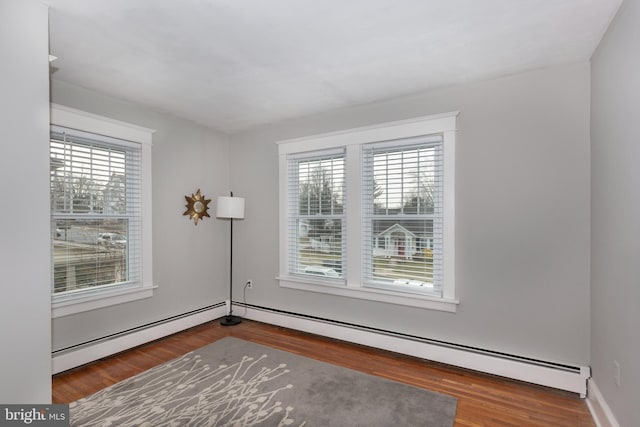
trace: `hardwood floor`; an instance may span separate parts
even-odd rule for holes
[[[576,394],[510,380],[390,352],[375,349],[252,321],[244,320],[241,324],[230,327],[222,327],[217,321],[204,324],[165,338],[87,365],[53,376],[53,403],[68,403],[93,393],[101,389],[226,336],[232,336],[341,366],[454,396],[458,398],[458,403],[455,426],[542,426],[546,427],[565,426],[595,426],[584,401]]]

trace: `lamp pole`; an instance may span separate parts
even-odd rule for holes
[[[233,221],[235,213],[229,213],[228,217],[230,221],[230,245],[229,266],[230,264],[229,273],[229,312],[221,321],[221,325],[226,326],[232,326],[241,323],[241,318],[237,316],[233,316],[233,305],[232,288],[233,280],[232,282],[233,270]],[[242,218],[244,214],[243,212],[238,216]],[[230,192],[230,197],[233,198],[233,192]],[[218,205],[219,210],[221,201],[219,200]],[[233,199],[228,201],[232,204]],[[243,205],[242,210],[245,209]]]

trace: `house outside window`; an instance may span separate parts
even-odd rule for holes
[[[152,296],[150,237],[150,154],[151,130],[52,104],[51,114],[50,161],[52,266],[52,290],[53,316],[57,317]]]
[[[454,199],[455,183],[455,125],[457,113],[450,113],[280,142],[280,273],[278,278],[281,286],[310,291],[454,312],[458,303],[455,297]],[[315,194],[324,193],[322,202],[309,198],[308,182],[314,182]]]

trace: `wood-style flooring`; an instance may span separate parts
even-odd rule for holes
[[[578,395],[571,393],[515,381],[390,352],[353,344],[253,321],[244,320],[241,324],[230,327],[222,327],[216,320],[136,348],[54,376],[53,381],[53,403],[69,403],[136,374],[227,336],[232,336],[337,365],[454,396],[458,399],[455,426],[538,426],[543,427],[570,426],[574,427],[595,426],[585,403]]]

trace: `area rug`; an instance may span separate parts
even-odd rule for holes
[[[138,426],[142,427],[215,426],[243,427],[247,426],[348,427],[357,426],[376,427],[407,426],[452,427],[458,402],[452,397],[325,363],[272,348],[230,337],[226,337],[209,345],[123,381],[71,404],[70,409],[71,426]]]

